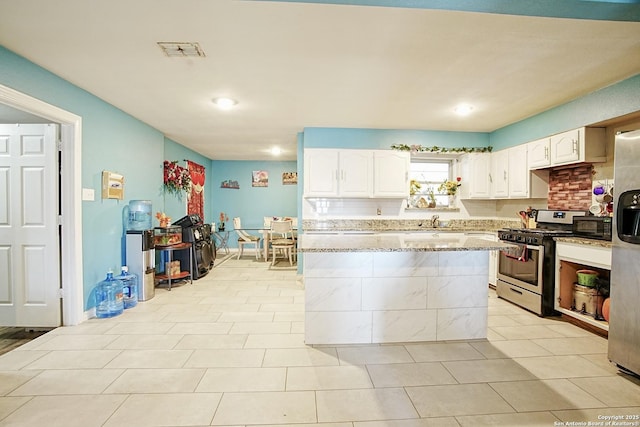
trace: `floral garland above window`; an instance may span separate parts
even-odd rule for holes
[[[169,193],[175,195],[180,198],[182,191],[189,191],[191,184],[191,179],[189,171],[185,168],[178,165],[178,161],[170,161],[164,160],[164,190]]]
[[[484,147],[456,147],[452,148],[444,147],[433,146],[429,147],[424,147],[420,145],[395,144],[390,147],[395,150],[406,151],[410,151],[413,153],[423,152],[440,153],[477,153],[492,152],[492,146]]]

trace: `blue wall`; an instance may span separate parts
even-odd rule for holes
[[[7,86],[82,117],[82,187],[95,189],[96,200],[82,202],[83,246],[83,284],[85,309],[94,307],[90,292],[96,283],[103,279],[107,270],[118,271],[123,259],[123,210],[128,201],[134,199],[152,200],[153,211],[167,211],[178,216],[186,210],[173,200],[167,200],[165,209],[165,198],[161,190],[163,175],[163,162],[165,158],[171,160],[191,159],[205,166],[210,167],[209,160],[170,140],[166,141],[162,133],[96,97],[0,46],[0,84]],[[125,175],[125,197],[123,201],[101,199],[101,176],[103,169]]]
[[[220,212],[225,212],[230,219],[226,229],[233,229],[233,217],[241,217],[242,226],[247,228],[262,227],[264,216],[298,216],[298,206],[297,201],[298,185],[282,185],[282,172],[297,172],[297,165],[295,161],[219,161],[213,160],[211,164],[211,180],[206,179],[211,184],[212,216],[209,221],[218,224]],[[252,171],[265,170],[269,172],[269,182],[268,187],[252,187]],[[240,189],[221,188],[221,183],[227,180],[238,181]],[[229,239],[230,247],[237,247],[237,235],[233,234]]]
[[[497,130],[490,134],[490,144],[497,150],[524,143],[569,130],[598,123],[602,121],[632,113],[640,110],[640,74],[613,85],[598,90],[588,95]]]
[[[326,128],[305,128],[303,138],[304,148],[343,148],[366,149],[389,149],[391,145],[398,144],[447,147],[484,147],[489,145],[489,133],[436,131],[430,130],[406,130],[372,129]]]

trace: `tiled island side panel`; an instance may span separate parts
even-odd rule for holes
[[[483,251],[428,252],[356,252],[304,253],[305,307],[305,344],[339,344],[438,341],[486,338],[487,328],[488,270],[489,252]]]

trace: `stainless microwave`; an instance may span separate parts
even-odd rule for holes
[[[584,217],[574,217],[573,220],[572,233],[576,236],[595,239],[612,241],[612,218],[610,217],[582,216]]]

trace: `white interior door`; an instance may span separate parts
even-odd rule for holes
[[[57,218],[58,214],[58,187],[57,146],[56,141],[57,125],[51,124],[40,125],[24,124],[20,125],[0,125],[0,214],[0,326],[55,327],[61,325],[61,306],[59,297],[60,279],[60,257]]]

